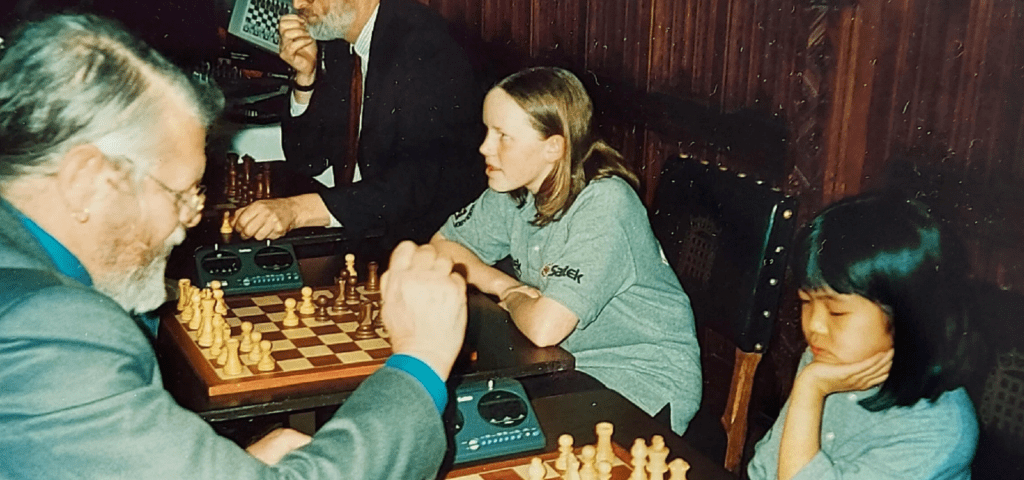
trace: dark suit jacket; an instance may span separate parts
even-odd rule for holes
[[[267,467],[226,438],[218,436],[202,418],[180,407],[165,389],[156,357],[144,331],[119,305],[96,290],[63,275],[21,223],[0,201],[0,474],[4,480],[72,478],[193,480],[200,479],[434,479],[447,446],[443,425],[429,394],[413,376],[394,368],[382,368],[364,382],[320,430],[310,445],[284,457],[275,467]]]
[[[483,89],[477,84],[466,54],[450,35],[446,22],[435,11],[413,0],[382,0],[373,32],[364,91],[362,130],[359,147],[359,165],[362,179],[359,183],[321,190],[320,195],[331,212],[354,237],[383,228],[385,236],[381,243],[388,250],[401,239],[428,240],[450,214],[472,201],[484,188],[483,163],[476,150],[483,136],[480,118]],[[351,61],[348,42],[342,40],[319,43],[322,57],[312,98],[305,114],[294,118],[287,114],[282,122],[283,146],[287,161],[307,175],[318,175],[329,165],[342,172],[347,142]]]

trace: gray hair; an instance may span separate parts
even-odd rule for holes
[[[58,15],[22,27],[10,40],[0,59],[0,188],[23,176],[43,176],[55,173],[64,154],[77,145],[92,144],[110,157],[130,158],[140,163],[133,168],[136,174],[144,174],[151,166],[145,162],[169,101],[178,100],[205,128],[210,125],[222,108],[223,98],[215,87],[195,82],[145,43],[129,34],[115,22],[90,15]]]

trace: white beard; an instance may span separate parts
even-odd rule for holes
[[[130,313],[141,313],[154,310],[165,302],[167,297],[164,276],[168,257],[174,247],[185,239],[185,229],[179,226],[164,242],[158,250],[146,252],[142,244],[137,242],[129,246],[119,248],[123,253],[134,247],[134,251],[144,250],[137,255],[142,257],[143,262],[136,262],[133,266],[121,271],[111,273],[95,279],[94,284],[95,288],[111,298]]]
[[[317,23],[307,22],[307,31],[314,40],[321,41],[328,41],[343,38],[344,34],[348,32],[356,17],[356,11],[350,7],[338,5],[337,9],[333,9],[321,17]]]

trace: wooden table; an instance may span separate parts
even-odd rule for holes
[[[599,389],[540,398],[531,401],[546,439],[545,452],[555,452],[558,448],[558,437],[566,433],[572,435],[576,446],[596,444],[595,424],[604,421],[611,422],[614,426],[613,441],[628,451],[636,438],[644,438],[649,444],[652,435],[661,435],[670,451],[668,459],[683,458],[691,465],[687,478],[691,480],[733,480],[737,478],[725,469],[721,464],[714,462],[674,433],[666,426],[656,421],[616,392],[606,389]],[[459,465],[455,470],[450,464],[442,468],[439,478],[444,478],[454,471],[465,471],[474,467],[519,457],[528,459],[538,454],[526,454]]]
[[[516,378],[574,369],[575,364],[573,356],[560,347],[536,347],[515,327],[507,313],[485,295],[474,293],[469,295],[469,321],[463,351],[452,372],[451,379],[456,382],[505,377]],[[155,345],[166,387],[181,405],[192,410],[211,422],[234,420],[273,414],[300,411],[341,404],[357,385],[342,386],[334,390],[292,395],[286,397],[227,406],[211,405],[199,377],[180,350],[166,335],[160,334]]]

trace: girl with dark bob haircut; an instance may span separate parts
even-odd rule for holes
[[[893,193],[881,192],[860,195],[839,201],[818,214],[799,234],[793,265],[801,302],[801,325],[809,347],[804,354],[788,401],[772,429],[758,444],[748,470],[749,478],[970,478],[970,467],[979,434],[973,406],[963,386],[968,371],[973,334],[969,331],[965,297],[966,270],[962,248],[923,203]]]

